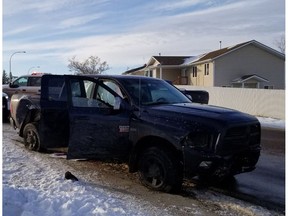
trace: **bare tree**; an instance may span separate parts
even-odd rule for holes
[[[285,54],[285,35],[282,35],[279,40],[275,40],[275,44],[280,51],[281,53]]]
[[[109,69],[109,66],[106,61],[103,62],[102,63],[100,58],[96,56],[90,56],[89,58],[82,62],[77,61],[75,56],[68,60],[69,62],[68,68],[76,74],[100,74],[104,71]]]

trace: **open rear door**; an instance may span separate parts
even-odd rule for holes
[[[41,83],[41,98],[40,102],[41,108],[41,118],[39,124],[39,129],[41,145],[45,148],[53,148],[66,147],[68,146],[69,128],[68,104],[67,99],[67,90],[65,82],[65,76],[61,75],[43,75]]]

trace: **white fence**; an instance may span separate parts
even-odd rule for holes
[[[269,117],[279,119],[285,119],[285,90],[257,89],[233,88],[211,87],[202,87],[183,85],[177,85],[178,88],[183,88],[187,90],[205,90],[209,92],[209,104],[234,109],[257,116]]]

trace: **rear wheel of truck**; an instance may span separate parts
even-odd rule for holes
[[[159,191],[176,193],[180,191],[182,186],[183,175],[181,167],[179,162],[174,155],[170,151],[157,148],[158,147],[152,147],[145,150],[140,157],[139,163],[139,177],[142,184],[150,189]]]
[[[27,123],[29,124],[25,125],[23,132],[23,134],[25,146],[27,148],[30,150],[36,151],[40,151],[40,140],[36,124],[34,123]]]

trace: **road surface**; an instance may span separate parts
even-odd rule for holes
[[[261,145],[262,143],[262,152],[258,163],[256,168],[253,172],[237,175],[233,181],[226,185],[214,188],[216,190],[218,190],[237,198],[252,202],[255,204],[261,205],[271,209],[278,210],[284,212],[285,208],[285,131],[276,129],[262,128]]]

